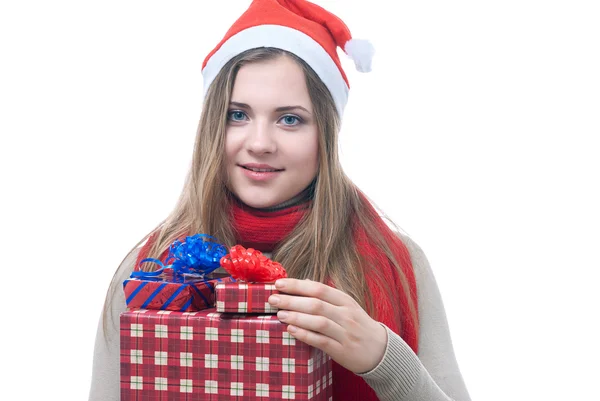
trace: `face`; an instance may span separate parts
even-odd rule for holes
[[[288,57],[283,56],[273,60],[251,63],[241,67],[235,80],[229,108],[225,142],[226,166],[229,177],[228,187],[240,200],[251,207],[262,208],[274,206],[292,198],[306,188],[316,175],[318,167],[318,131],[303,71],[298,64]]]

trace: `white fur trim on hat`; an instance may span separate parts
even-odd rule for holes
[[[289,51],[302,59],[313,69],[328,88],[335,102],[340,118],[347,103],[349,89],[338,67],[330,56],[319,43],[309,36],[298,30],[278,25],[260,25],[245,29],[229,38],[210,58],[202,72],[204,80],[204,94],[205,96],[210,85],[224,65],[235,56],[249,49],[264,47],[272,47]]]
[[[375,51],[374,47],[370,41],[362,39],[351,39],[344,45],[344,50],[349,57],[354,61],[356,68],[359,72],[371,72],[371,67],[372,61]]]

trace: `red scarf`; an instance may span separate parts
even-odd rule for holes
[[[418,332],[407,317],[409,313],[407,297],[401,289],[398,275],[393,266],[385,256],[374,247],[362,228],[358,227],[354,231],[356,245],[366,259],[371,261],[371,265],[381,269],[382,277],[387,283],[394,283],[395,288],[393,300],[383,294],[372,277],[368,276],[368,286],[375,301],[375,306],[379,320],[403,338],[416,354],[418,347]],[[264,252],[270,252],[289,234],[302,218],[310,205],[310,201],[275,211],[262,211],[238,205],[236,202],[232,202],[233,214],[233,225],[237,233],[237,243],[246,247],[252,247]],[[364,380],[334,362],[333,367],[333,387],[334,401],[378,401],[376,394]],[[377,217],[377,227],[386,239],[408,280],[413,302],[417,305],[415,278],[409,252],[398,236],[392,232],[382,219]],[[139,266],[139,261],[146,257],[152,241],[152,236],[139,253],[136,266]],[[378,213],[365,201],[369,207],[368,212],[374,216]],[[167,251],[161,256],[161,260],[166,257]]]

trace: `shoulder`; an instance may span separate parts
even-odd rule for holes
[[[412,238],[404,233],[396,232],[396,233],[408,250],[415,278],[417,290],[417,296],[420,309],[433,300],[439,301],[441,304],[441,299],[438,286],[432,269],[425,253],[419,244]]]
[[[423,276],[424,273],[431,274],[431,269],[427,258],[423,250],[418,243],[407,234],[396,231],[394,232],[400,239],[407,249],[408,250],[413,268],[417,281],[419,281],[419,276]]]
[[[140,252],[140,248],[136,248],[131,251],[123,260],[119,266],[112,279],[108,292],[106,302],[108,303],[108,307],[106,311],[108,314],[107,318],[112,322],[115,327],[118,327],[118,317],[126,308],[125,297],[122,288],[123,282],[129,278],[135,266],[138,254]]]
[[[142,247],[139,247],[134,249],[128,254],[124,258],[119,267],[117,272],[120,277],[117,278],[121,281],[129,277],[131,273],[134,269],[140,252]]]

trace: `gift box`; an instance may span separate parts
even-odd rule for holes
[[[275,288],[274,283],[247,283],[231,282],[229,283],[218,283],[215,288],[216,310],[223,313],[253,313],[264,314],[275,313],[279,310],[268,303],[270,295],[280,293]]]
[[[295,339],[286,331],[287,325],[280,322],[275,315],[229,315],[217,313],[215,308],[194,312],[183,312],[148,310],[130,310],[121,314],[121,342],[120,346],[121,374],[121,400],[195,400],[218,401],[243,400],[299,400],[332,401],[331,358],[321,351]]]
[[[219,283],[228,283],[236,281],[228,274],[218,274],[214,273],[204,278],[193,277],[165,272],[159,276],[127,279],[123,284],[127,307],[131,309],[150,309],[176,311],[197,311],[208,308],[213,307],[215,303],[215,286]]]

